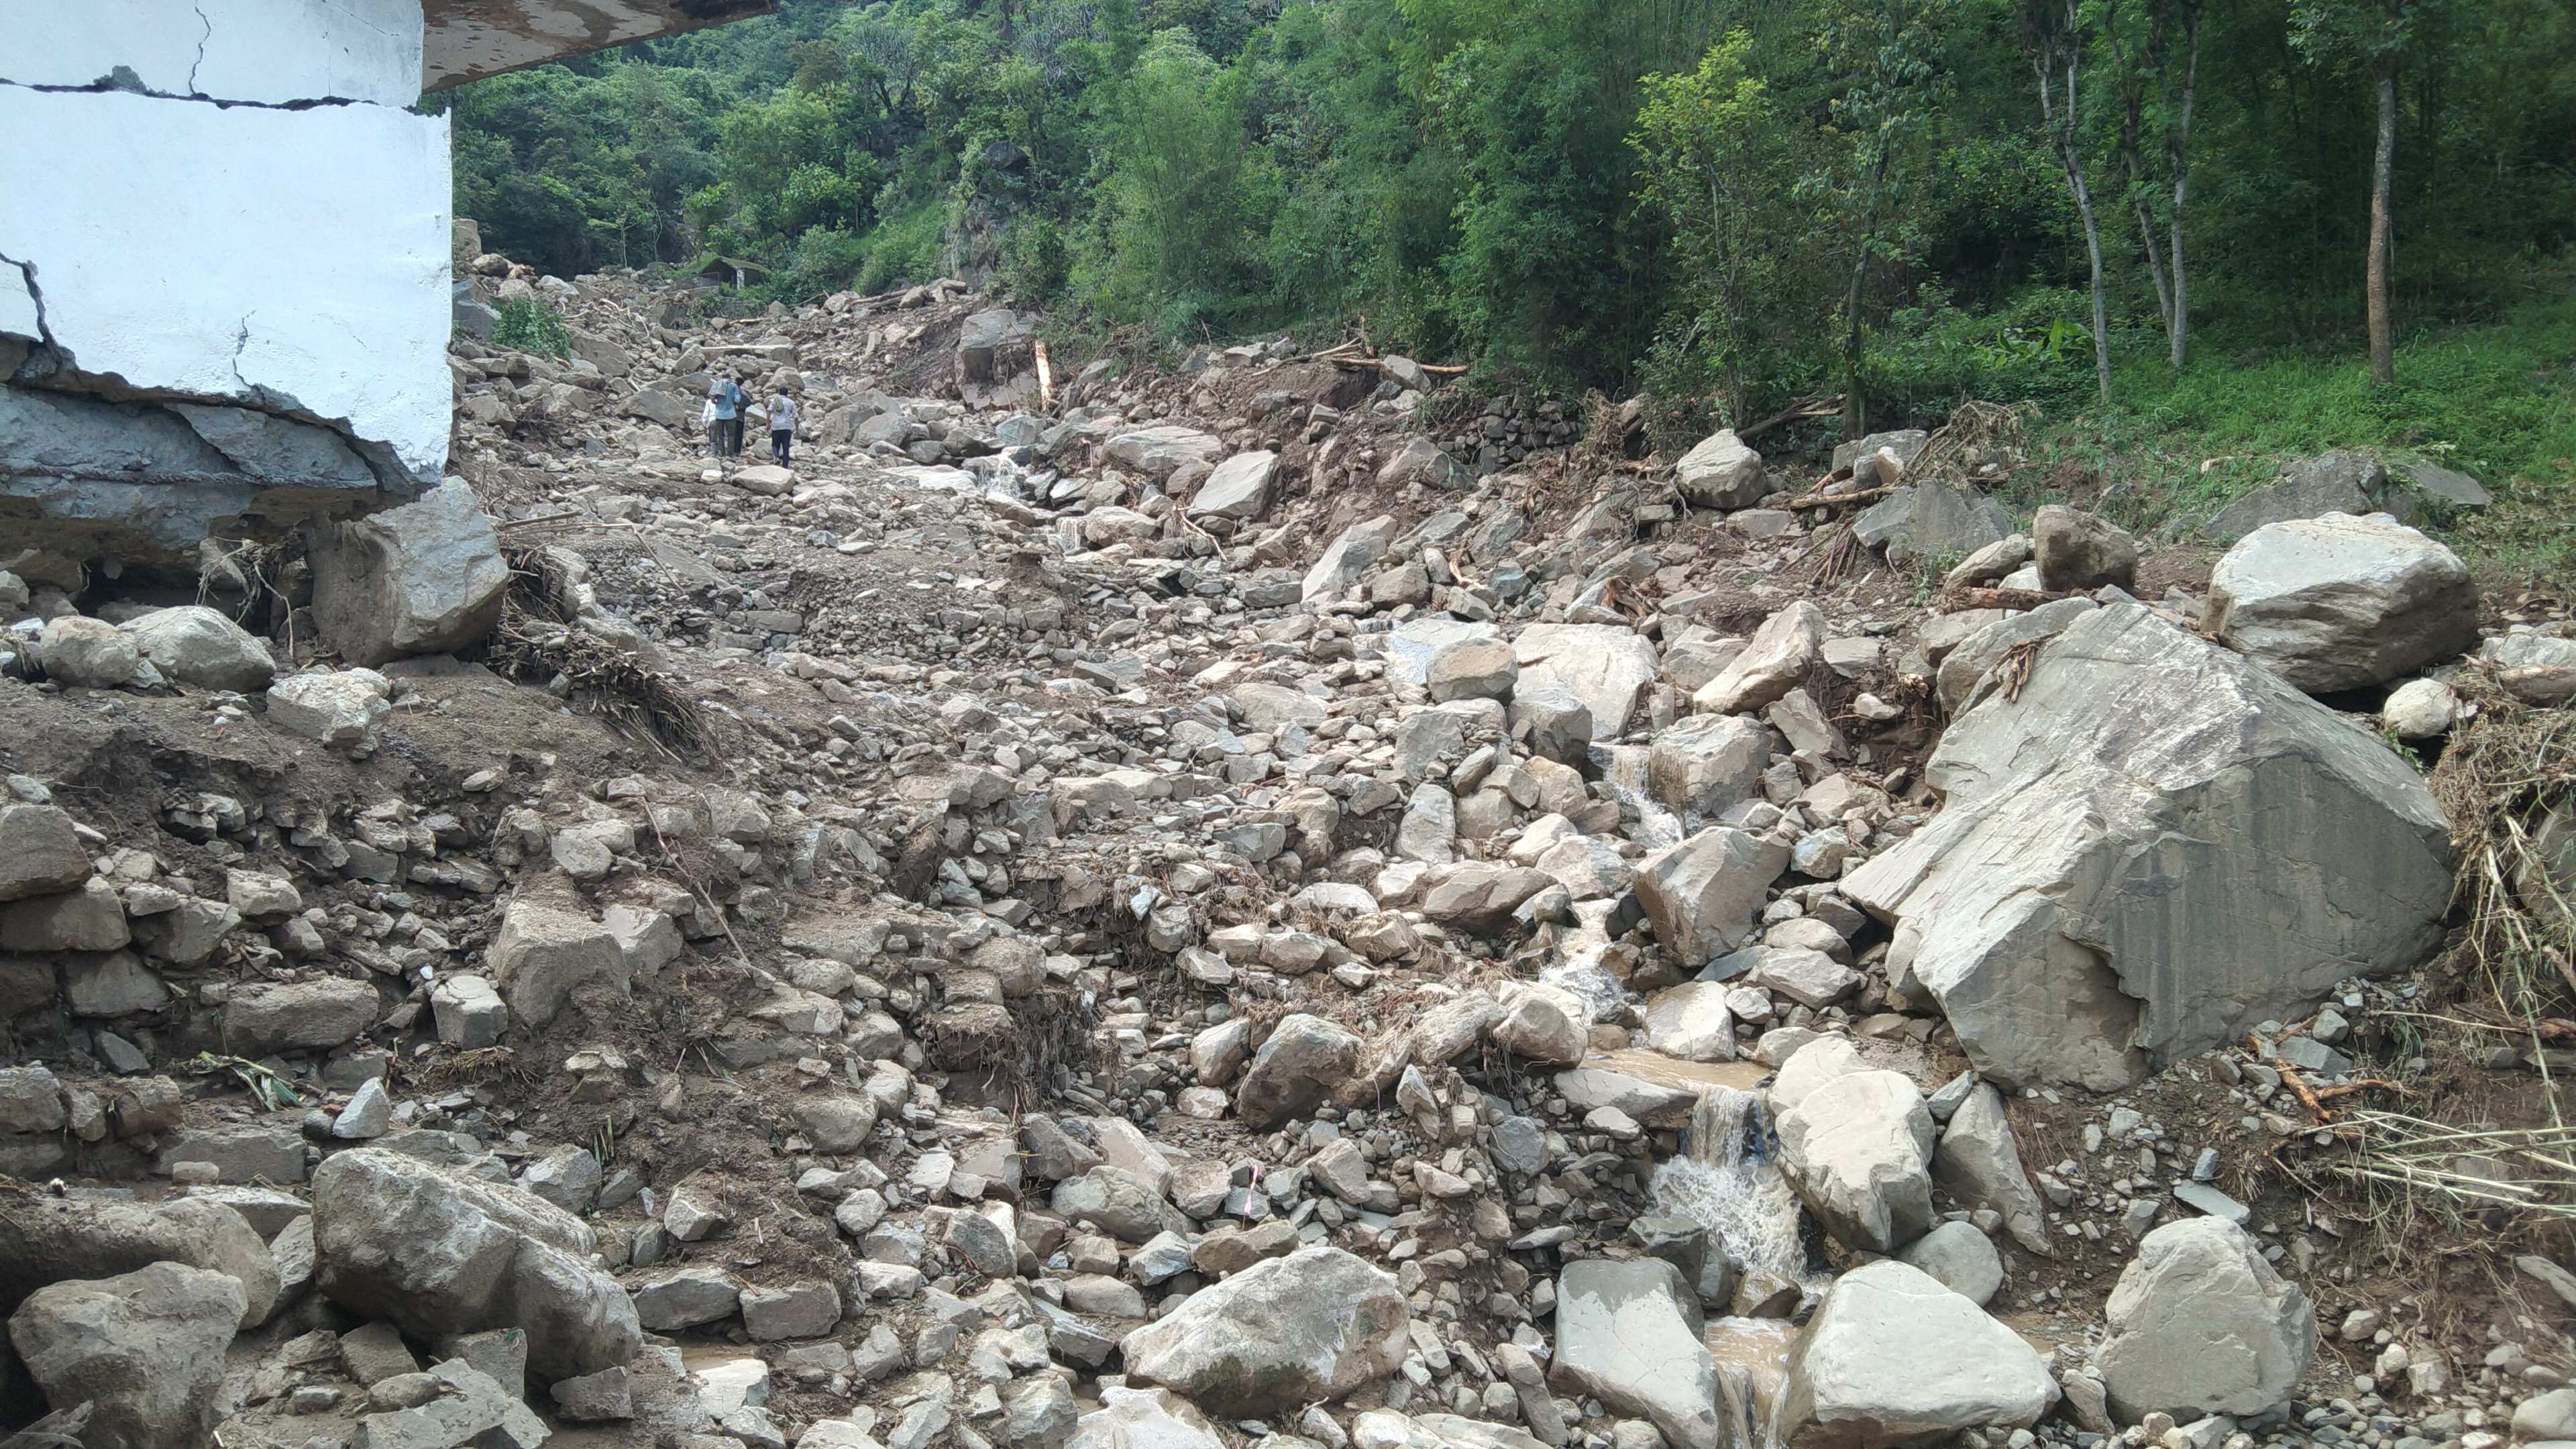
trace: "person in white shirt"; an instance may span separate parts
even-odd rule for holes
[[[773,459],[780,467],[790,466],[791,448],[799,413],[795,403],[783,391],[775,396],[768,409],[768,421]]]

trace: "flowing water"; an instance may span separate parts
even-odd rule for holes
[[[1764,1268],[1795,1280],[1805,1277],[1804,1254],[1798,1236],[1798,1204],[1776,1161],[1776,1147],[1758,1093],[1714,1084],[1699,1099],[1690,1124],[1687,1150],[1663,1162],[1655,1171],[1650,1183],[1659,1211],[1705,1225],[1733,1260],[1749,1268]]]

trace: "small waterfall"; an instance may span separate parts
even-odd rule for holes
[[[1735,1261],[1797,1279],[1804,1277],[1805,1263],[1798,1232],[1798,1203],[1776,1163],[1776,1148],[1758,1094],[1715,1084],[1700,1097],[1691,1119],[1687,1152],[1662,1162],[1654,1172],[1650,1186],[1660,1211],[1705,1225]]]
[[[1653,798],[1647,777],[1648,750],[1642,747],[1594,745],[1590,751],[1592,762],[1601,769],[1601,782],[1609,787],[1621,804],[1636,811],[1638,822],[1628,833],[1635,842],[1653,851],[1679,842],[1685,837],[1682,822]]]

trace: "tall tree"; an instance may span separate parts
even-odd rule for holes
[[[2079,86],[2086,25],[2077,0],[2024,0],[2019,12],[2023,42],[2037,81],[2040,106],[2052,147],[2072,193],[2085,230],[2090,263],[2090,296],[2098,391],[2101,402],[2110,402],[2110,372],[2102,245],[2098,219],[2086,173]],[[2057,94],[2062,75],[2062,106]]]
[[[2366,270],[2369,364],[2374,382],[2385,385],[2394,383],[2390,272],[2393,264],[2393,224],[2391,198],[2398,120],[2397,72],[2425,10],[2441,0],[2308,0],[2292,9],[2293,43],[2312,60],[2344,58],[2364,66],[2376,84],[2377,123],[2370,182],[2370,218]]]
[[[2168,337],[2170,365],[2179,370],[2186,360],[2189,310],[2184,231],[2188,194],[2190,133],[2197,94],[2204,0],[2147,0],[2142,9],[2123,10],[2114,0],[2102,6],[2101,24],[2113,54],[2113,77],[2121,103],[2119,147],[2128,196]],[[2157,146],[2172,192],[2165,223],[2158,223],[2154,195],[2161,185],[2149,157],[2150,131],[2160,132]],[[2143,37],[2135,31],[2143,20]]]
[[[1908,189],[1911,154],[1949,90],[1950,78],[1940,62],[1941,31],[1950,14],[1949,0],[1824,0],[1825,20],[1817,38],[1823,61],[1841,88],[1829,104],[1834,127],[1847,147],[1839,164],[1809,177],[1806,190],[1823,197],[1852,243],[1852,259],[1840,319],[1840,368],[1844,390],[1843,426],[1847,436],[1860,437],[1867,422],[1862,370],[1867,334],[1864,307],[1872,261],[1901,259],[1906,228],[1895,225],[1895,214]]]

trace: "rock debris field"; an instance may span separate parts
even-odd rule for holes
[[[12,1025],[0,1090],[0,1408],[101,1449],[652,1445],[667,1449],[1887,1449],[1887,1445],[2466,1448],[2576,1439],[2564,1252],[2481,1253],[2493,1294],[2437,1302],[2387,1275],[2368,1222],[2280,1172],[2419,1047],[2401,1028],[2454,919],[2450,828],[2418,764],[2493,691],[2563,705],[2576,675],[2563,607],[2488,596],[2429,527],[2476,499],[2358,454],[2308,460],[2187,537],[2140,538],[2062,504],[2022,520],[1987,491],[2019,463],[2008,440],[1884,432],[1801,464],[1720,433],[1673,463],[1644,455],[1635,410],[1464,398],[1409,361],[1256,344],[1197,353],[1179,371],[1051,366],[1025,318],[951,284],[724,321],[623,274],[562,282],[480,256],[480,297],[545,296],[573,326],[566,360],[456,341],[457,471],[413,504],[282,540],[209,542],[197,580],[119,583],[37,554],[0,573],[0,998]],[[702,456],[698,400],[725,369],[807,417],[793,468]],[[2495,1091],[2538,1102],[2546,1061],[2525,1041],[2465,1064]]]

